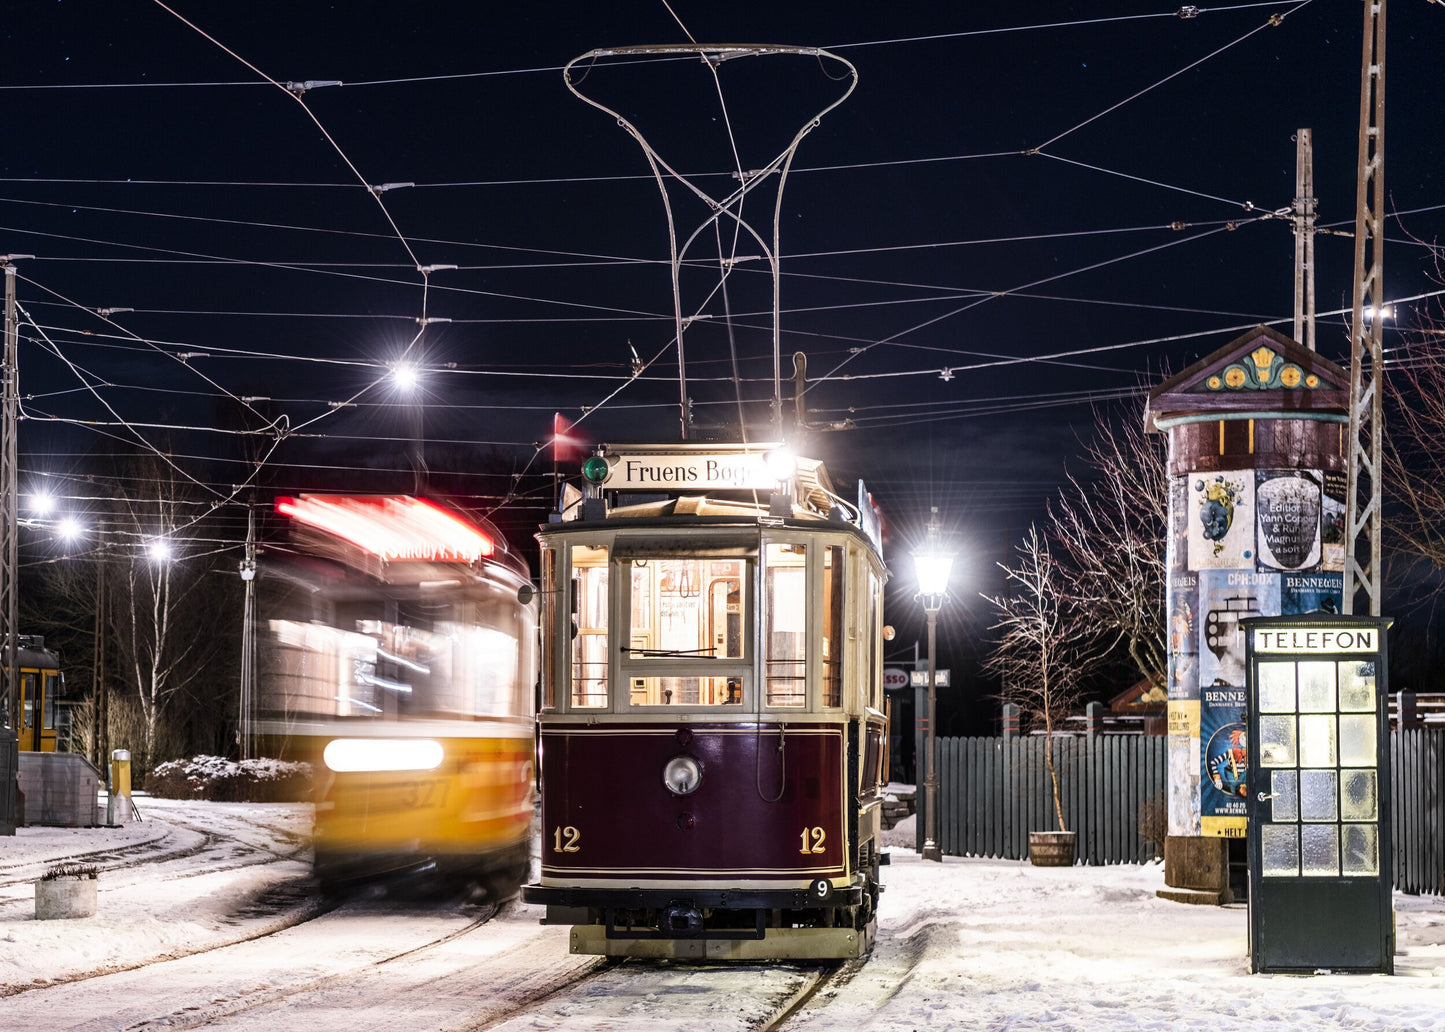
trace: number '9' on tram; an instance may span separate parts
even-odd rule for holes
[[[589,494],[540,531],[542,692],[538,737],[542,805],[541,878],[523,889],[524,900],[546,905],[546,923],[570,924],[572,952],[621,956],[735,959],[859,957],[871,946],[883,854],[879,848],[886,723],[882,692],[883,588],[887,576],[880,552],[877,516],[860,484],[858,505],[838,498],[821,463],[800,459],[781,481],[761,447],[711,445],[611,446],[588,461]]]

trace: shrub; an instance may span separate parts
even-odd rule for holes
[[[267,802],[300,801],[309,799],[311,788],[311,769],[309,764],[268,759],[234,761],[214,756],[196,756],[189,759],[168,761],[157,766],[146,781],[151,795],[167,798],[238,802]]]

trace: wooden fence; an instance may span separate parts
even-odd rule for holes
[[[1066,823],[1077,835],[1077,859],[1090,864],[1137,863],[1162,853],[1167,785],[1165,738],[1101,734],[1094,737],[1055,738],[1054,744]],[[1042,737],[939,739],[939,845],[945,854],[1026,859],[1028,831],[1056,828]],[[1445,729],[1391,731],[1391,789],[1395,888],[1408,893],[1445,894]],[[926,818],[920,807],[920,828]]]
[[[1392,812],[1394,835],[1394,886],[1407,893],[1445,894],[1445,779],[1445,730],[1429,729],[1392,731],[1390,744],[1392,771]]]
[[[1077,833],[1077,859],[1089,864],[1136,863],[1162,854],[1165,820],[1166,761],[1165,738],[1122,735],[1054,738],[1054,760],[1059,773],[1062,806],[1068,829]],[[1027,856],[1028,832],[1057,829],[1045,752],[1047,740],[1041,737],[939,739],[939,845],[945,854],[1021,859]]]

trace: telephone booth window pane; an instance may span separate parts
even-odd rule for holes
[[[1340,873],[1339,848],[1339,825],[1335,824],[1300,825],[1301,849],[1301,873],[1306,876],[1324,876],[1337,877]]]
[[[1340,751],[1340,762],[1342,766],[1372,767],[1377,763],[1375,715],[1341,715],[1339,719]]]
[[[1299,712],[1335,712],[1337,708],[1335,686],[1335,663],[1310,661],[1298,663],[1299,679]]]
[[[1376,708],[1375,664],[1355,661],[1346,661],[1338,664],[1339,670],[1339,709],[1348,712],[1374,712]]]
[[[1258,705],[1260,713],[1295,713],[1295,685],[1294,664],[1290,662],[1260,662],[1258,670]]]
[[[1348,824],[1343,826],[1344,843],[1343,874],[1348,875],[1379,875],[1378,828],[1372,824]]]
[[[1341,772],[1341,819],[1349,821],[1374,821],[1378,819],[1378,810],[1377,775],[1375,770],[1346,770]]]
[[[1299,820],[1299,795],[1298,772],[1292,769],[1271,771],[1271,795],[1272,819],[1277,822],[1294,821]]]
[[[1337,771],[1307,769],[1300,771],[1300,819],[1307,822],[1338,821],[1338,792]]]
[[[1261,829],[1262,862],[1261,873],[1265,876],[1297,876],[1300,871],[1300,856],[1297,826],[1290,824],[1281,825],[1265,824]]]
[[[1260,729],[1260,762],[1263,767],[1292,767],[1296,765],[1295,717],[1291,716],[1261,716],[1259,721]]]
[[[1335,715],[1300,715],[1299,720],[1299,765],[1303,767],[1334,767],[1337,763],[1336,720]]]

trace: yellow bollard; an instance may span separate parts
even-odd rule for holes
[[[113,796],[130,798],[131,794],[131,760],[129,751],[124,749],[117,749],[112,752],[111,761],[111,792]]]

